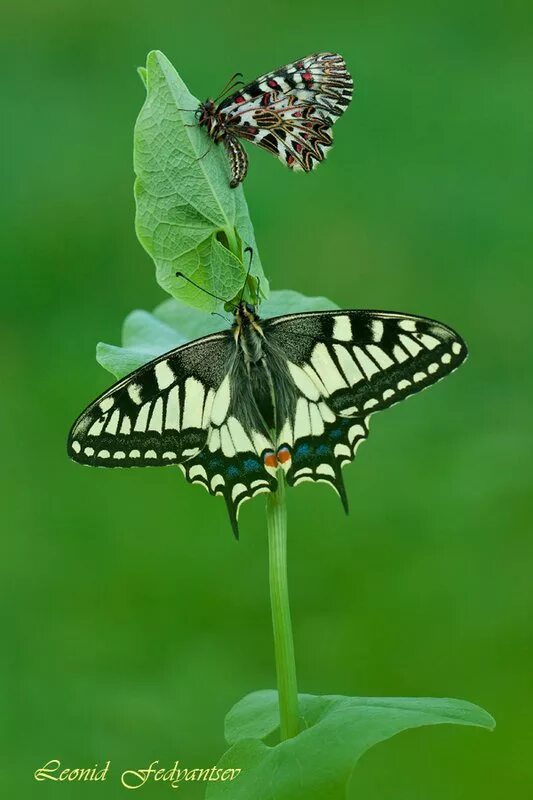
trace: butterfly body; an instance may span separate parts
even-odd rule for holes
[[[272,71],[245,86],[219,103],[209,98],[197,108],[198,123],[215,143],[223,143],[229,157],[232,175],[230,186],[234,189],[246,176],[248,164],[246,154],[239,140],[244,139],[254,143],[276,156],[291,169],[309,172],[325,157],[332,144],[331,127],[350,102],[353,89],[353,82],[340,55],[333,53],[317,53]]]
[[[347,509],[347,499],[340,468],[352,460],[359,444],[367,437],[369,416],[436,382],[456,368],[466,358],[466,345],[452,329],[426,318],[388,312],[346,310],[302,313],[261,320],[252,305],[242,302],[235,308],[232,328],[181,346],[144,365],[109,389],[80,415],[69,434],[68,453],[75,461],[94,466],[118,467],[179,465],[188,480],[224,497],[236,536],[239,504],[259,493],[275,491],[281,470],[290,486],[305,481],[324,481],[335,489]]]

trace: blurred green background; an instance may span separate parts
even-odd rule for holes
[[[225,711],[247,691],[274,686],[274,670],[268,600],[266,535],[262,497],[242,508],[240,544],[232,539],[223,503],[186,484],[177,470],[115,471],[83,469],[67,460],[64,441],[73,418],[112,380],[93,360],[96,340],[119,343],[121,320],[134,307],[150,309],[163,299],[150,261],[134,236],[132,128],[145,94],[135,70],[153,47],[164,51],[199,98],[216,93],[236,69],[249,77],[318,49],[336,49],[344,55],[357,83],[354,102],[335,130],[336,147],[313,176],[293,175],[267,154],[249,146],[251,168],[245,187],[262,259],[273,287],[329,296],[343,306],[401,310],[430,315],[457,327],[470,345],[471,359],[457,374],[423,395],[373,419],[371,438],[345,473],[352,511],[345,519],[337,499],[326,487],[305,485],[289,494],[291,592],[300,687],[305,692],[371,695],[431,695],[467,698],[486,707],[499,721],[495,733],[443,727],[409,732],[369,752],[354,775],[351,797],[382,800],[530,797],[533,790],[531,706],[533,684],[531,500],[527,493],[533,464],[528,436],[532,384],[530,350],[533,14],[528,2],[396,2],[279,3],[80,2],[20,0],[3,6],[1,40],[3,63],[1,197],[3,274],[1,295],[3,491],[2,623],[2,795],[10,798],[119,796],[118,772],[160,759],[163,765],[211,766],[223,750],[222,722]],[[112,760],[113,779],[99,785],[36,784],[32,772],[53,757],[74,768]],[[171,792],[167,784],[150,784],[141,791],[147,798]],[[184,798],[201,796],[193,785],[181,790]]]

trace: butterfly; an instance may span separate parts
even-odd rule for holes
[[[291,487],[305,481],[325,482],[336,490],[347,512],[347,497],[341,469],[354,458],[358,447],[368,436],[370,415],[387,408],[436,382],[457,368],[465,359],[468,351],[462,338],[448,326],[428,318],[401,313],[363,310],[333,310],[297,313],[261,320],[254,305],[239,299],[231,328],[196,340],[161,355],[125,377],[94,401],[75,421],[68,438],[68,454],[76,461],[90,466],[121,467],[178,465],[188,481],[202,485],[211,495],[222,495],[226,503],[234,535],[238,537],[238,514],[241,503],[262,492],[275,492],[282,475]]]
[[[342,114],[352,99],[353,82],[342,57],[334,53],[324,52],[311,55],[263,75],[224,99],[217,106],[217,101],[209,98],[199,106],[196,112],[199,124],[216,143],[222,142],[229,157],[231,168],[231,187],[236,188],[247,175],[248,159],[240,139],[246,139],[269,151],[290,168],[309,172],[324,159],[332,145],[331,126]]]

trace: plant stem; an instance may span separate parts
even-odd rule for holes
[[[276,492],[267,494],[267,519],[269,546],[270,591],[271,601],[280,716],[280,729],[282,741],[297,735],[299,728],[298,696],[293,638],[289,602],[287,567],[287,519],[285,499],[285,485],[283,473],[278,472],[278,488]]]

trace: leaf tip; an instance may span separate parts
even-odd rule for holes
[[[137,72],[141,79],[146,89],[147,87],[147,71],[146,67],[141,66],[137,68]]]

